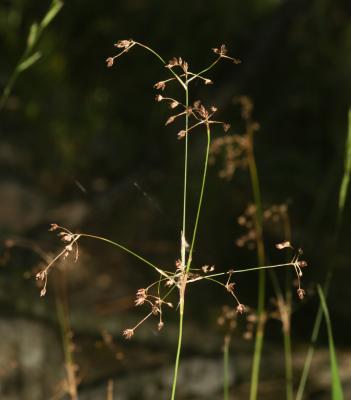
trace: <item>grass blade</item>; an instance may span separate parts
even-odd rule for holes
[[[350,177],[351,173],[351,107],[348,113],[348,131],[345,148],[344,172],[339,192],[338,213],[338,229],[340,225],[345,205],[349,184]]]
[[[342,387],[339,372],[337,361],[333,336],[331,322],[330,317],[325,298],[323,291],[320,285],[318,285],[318,293],[320,298],[320,302],[323,312],[326,323],[327,328],[328,340],[330,356],[331,374],[332,380],[332,400],[342,400],[344,399]]]
[[[345,148],[344,171],[340,186],[338,204],[338,214],[334,243],[335,249],[337,244],[345,206],[351,172],[351,107],[348,113],[348,131],[346,139]],[[321,304],[320,306],[315,319],[311,339],[311,343],[308,350],[305,361],[296,397],[296,400],[301,400],[303,395],[307,380],[314,353],[314,347],[317,341],[323,312]],[[327,296],[333,273],[333,264],[328,272],[324,287],[325,296]]]
[[[55,17],[59,12],[63,6],[63,2],[59,0],[53,0],[51,4],[50,8],[45,16],[41,22],[41,28],[43,29],[48,26]]]
[[[27,38],[26,47],[21,57],[3,89],[2,94],[0,92],[0,111],[4,108],[7,101],[10,95],[19,75],[24,71],[29,68],[39,60],[40,56],[40,52],[34,52],[34,48],[37,44],[39,40],[41,35],[44,30],[56,16],[63,6],[63,2],[60,0],[53,0],[48,11],[38,26],[37,22],[32,24]]]
[[[17,68],[18,72],[22,72],[25,70],[29,68],[36,62],[40,59],[41,55],[41,53],[40,52],[36,52],[30,56],[25,60],[18,65]]]

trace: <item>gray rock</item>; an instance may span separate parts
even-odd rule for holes
[[[8,182],[0,182],[0,225],[2,229],[10,231],[12,233],[21,233],[39,224],[44,213],[44,206],[41,197],[28,188],[16,182]]]
[[[48,399],[53,393],[54,389],[63,377],[63,363],[60,343],[57,337],[50,329],[39,323],[23,319],[0,319],[0,398],[3,400],[34,400]]]

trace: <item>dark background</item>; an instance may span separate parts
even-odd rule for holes
[[[167,77],[167,72],[153,56],[135,47],[109,70],[104,59],[116,53],[113,45],[117,40],[133,38],[154,48],[167,60],[174,56],[182,56],[196,72],[215,59],[211,49],[225,43],[231,55],[242,60],[240,65],[222,63],[209,74],[214,86],[194,85],[192,99],[219,106],[219,118],[232,124],[231,133],[243,133],[243,125],[235,96],[249,95],[255,105],[253,118],[261,124],[255,138],[255,150],[264,206],[288,202],[294,243],[303,248],[309,265],[302,281],[309,294],[294,314],[292,330],[295,343],[307,343],[317,304],[315,284],[324,280],[327,271],[333,264],[335,271],[329,301],[337,346],[349,347],[349,280],[350,207],[347,201],[339,241],[334,249],[339,186],[342,178],[351,81],[351,3],[347,1],[303,1],[297,0],[178,2],[134,0],[89,2],[69,1],[43,35],[39,45],[43,58],[19,78],[0,118],[0,233],[3,240],[1,264],[0,310],[4,321],[24,318],[49,325],[58,333],[54,293],[55,272],[50,276],[47,296],[41,300],[32,276],[40,262],[35,246],[53,254],[61,244],[46,230],[52,221],[73,230],[100,234],[125,244],[170,270],[179,254],[183,167],[183,142],[177,140],[177,126],[164,127],[169,112],[166,106],[155,102],[153,84]],[[83,344],[86,337],[98,337],[105,316],[114,335],[136,321],[140,311],[132,308],[135,291],[156,277],[145,267],[117,250],[99,243],[86,241],[81,244],[82,257],[77,265],[69,265],[65,274],[73,328]],[[252,266],[256,264],[255,252],[237,248],[234,241],[244,233],[236,221],[252,198],[248,170],[238,170],[230,181],[218,179],[219,163],[210,169],[198,241],[194,256],[198,265],[215,264],[219,272],[234,266]],[[4,86],[23,51],[29,27],[45,13],[49,3],[18,0],[0,3],[0,87]],[[190,324],[214,331],[221,305],[231,301],[225,293],[206,284],[200,284],[188,298]],[[198,193],[204,142],[203,132],[198,131],[191,138],[190,206],[194,208]],[[256,306],[257,275],[252,274],[235,279],[243,303]],[[267,228],[265,239],[269,263],[282,262],[273,245],[284,239],[280,230]],[[268,342],[280,343],[280,323],[268,323]],[[176,321],[176,313],[167,316],[170,326]],[[320,344],[327,344],[323,330]],[[175,339],[170,346],[173,356]]]

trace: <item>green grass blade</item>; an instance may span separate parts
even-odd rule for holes
[[[43,29],[48,26],[55,17],[59,12],[63,6],[63,2],[59,0],[53,0],[49,9],[47,13],[44,17],[40,24],[42,29]]]
[[[63,2],[60,0],[53,0],[48,11],[38,26],[37,22],[32,24],[27,38],[26,47],[17,65],[14,69],[0,95],[0,111],[4,108],[7,101],[10,95],[19,75],[24,71],[29,68],[38,61],[41,56],[39,52],[34,52],[34,48],[37,44],[43,31],[50,23],[56,16],[63,6]]]
[[[337,244],[345,206],[351,172],[351,107],[348,113],[348,131],[345,146],[344,171],[339,190],[338,209],[337,223],[335,237],[335,248]],[[323,312],[321,304],[320,304],[314,324],[311,339],[311,344],[308,350],[295,400],[302,400],[303,395],[307,380],[314,353],[314,347],[317,341]],[[324,287],[324,292],[327,296],[333,273],[333,264],[328,272]]]
[[[17,68],[18,72],[22,72],[30,67],[41,58],[41,54],[40,52],[36,52],[30,56],[18,65]]]
[[[30,29],[27,40],[27,47],[29,48],[33,47],[37,39],[38,33],[38,25],[37,23],[33,23],[30,28]]]
[[[338,229],[340,225],[345,205],[349,184],[350,177],[351,173],[351,107],[348,113],[348,131],[345,148],[344,172],[339,192],[338,213]]]
[[[342,387],[339,372],[337,361],[333,336],[331,322],[330,317],[325,298],[323,291],[320,285],[318,285],[318,292],[320,299],[320,301],[326,323],[327,329],[329,347],[330,357],[331,370],[332,382],[332,400],[342,400],[344,399]]]

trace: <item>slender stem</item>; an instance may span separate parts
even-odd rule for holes
[[[258,386],[259,376],[259,372],[261,356],[263,345],[263,337],[264,331],[263,329],[264,323],[261,323],[259,319],[256,333],[254,354],[252,372],[251,376],[250,395],[250,400],[256,399],[257,397]]]
[[[186,272],[189,272],[192,260],[192,256],[197,233],[198,225],[201,211],[204,192],[207,174],[208,164],[209,153],[210,149],[211,137],[210,127],[209,124],[206,124],[207,142],[206,152],[204,165],[203,172],[202,182],[201,187],[197,211],[195,222],[192,238],[187,265],[186,270]]]
[[[177,384],[178,374],[182,344],[183,329],[184,311],[184,297],[182,298],[181,296],[180,300],[179,311],[179,322],[178,339],[177,350],[175,362],[173,380],[172,389],[171,400],[175,399],[176,388]]]
[[[180,298],[179,305],[179,321],[178,342],[177,349],[173,379],[171,400],[175,399],[176,388],[178,376],[178,372],[182,345],[183,327],[184,314],[185,294],[186,287],[188,279],[188,273],[190,269],[192,260],[192,255],[194,247],[202,203],[207,173],[208,161],[210,145],[210,128],[208,123],[207,126],[207,143],[203,174],[201,187],[196,216],[195,224],[193,232],[191,245],[187,262],[186,269],[179,287]]]
[[[223,364],[224,380],[223,385],[224,383],[224,400],[229,400],[229,349],[230,339],[229,335],[226,335],[224,339],[223,356]]]
[[[263,342],[265,319],[264,311],[265,303],[265,294],[266,278],[264,269],[259,270],[258,297],[257,316],[258,318],[255,342],[251,379],[250,396],[250,400],[256,400],[257,398],[260,366]],[[249,139],[248,160],[251,182],[256,210],[256,214],[255,223],[257,239],[257,257],[259,266],[263,266],[265,263],[265,252],[263,240],[262,223],[262,204],[257,169],[253,147],[253,132],[250,128],[248,134]]]
[[[117,247],[138,259],[146,264],[150,266],[154,269],[160,274],[166,277],[166,278],[170,278],[170,277],[165,271],[161,269],[133,251],[118,243],[106,238],[94,235],[82,233],[78,234],[80,237],[84,237],[91,238],[106,242],[112,245]]]
[[[181,257],[182,265],[185,266],[186,264],[186,221],[187,189],[188,167],[188,141],[189,119],[189,115],[186,111],[185,118],[185,132],[186,130],[185,139],[185,144],[184,167],[184,174],[183,197],[183,214],[181,244]],[[185,105],[187,111],[189,102],[189,97],[188,84],[186,84],[185,97]]]
[[[293,400],[294,395],[293,384],[293,363],[292,354],[291,331],[291,322],[292,302],[291,279],[291,271],[287,270],[285,275],[286,279],[285,284],[285,300],[284,304],[287,321],[286,322],[286,329],[283,328],[284,351],[285,361],[286,390],[286,400]],[[291,227],[288,213],[283,213],[284,223],[284,233],[285,239],[291,241],[292,239]]]
[[[282,323],[283,340],[284,348],[285,375],[286,385],[286,400],[293,400],[293,378],[292,361],[291,338],[290,324],[291,322],[291,291],[286,288],[285,299],[284,297],[277,278],[273,271],[270,271],[270,276],[277,299],[277,303],[281,321]]]
[[[289,400],[293,400],[293,379],[292,358],[291,337],[290,330],[287,332],[283,332],[284,347],[285,361],[285,366],[286,388],[286,399]]]
[[[135,42],[135,44],[147,50],[153,54],[165,65],[166,63],[166,61],[155,51],[151,48],[139,42]],[[186,91],[187,91],[187,87],[185,83],[184,82],[175,71],[171,68],[169,68],[170,71],[174,76],[180,84],[184,89]]]
[[[302,400],[309,372],[314,354],[315,347],[318,337],[323,314],[322,308],[320,303],[314,324],[312,333],[311,338],[311,342],[307,352],[303,369],[298,388],[296,396],[296,400]],[[327,293],[329,288],[329,284],[331,279],[331,272],[330,269],[326,280],[326,284],[324,288],[324,292]]]
[[[222,57],[218,57],[214,62],[209,65],[209,66],[198,73],[193,75],[188,81],[189,82],[195,79],[204,73],[207,72],[215,66],[221,58]]]

